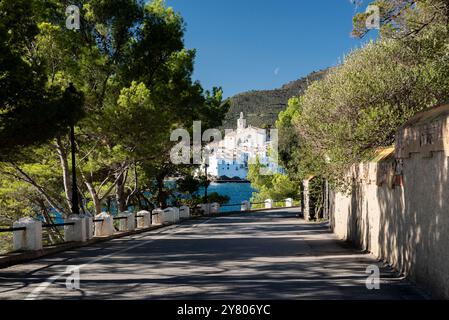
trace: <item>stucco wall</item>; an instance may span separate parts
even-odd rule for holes
[[[426,289],[436,297],[449,299],[449,191],[448,158],[444,151],[432,153],[430,157],[419,153],[413,153],[407,158],[401,160],[402,181],[393,186],[390,180],[392,176],[385,178],[386,173],[385,168],[393,168],[397,163],[397,159],[391,159],[383,162],[360,165],[351,172],[353,187],[349,194],[335,192],[331,196],[331,224],[334,232],[342,239],[350,240],[361,248],[370,251],[380,259],[385,260],[420,286]]]

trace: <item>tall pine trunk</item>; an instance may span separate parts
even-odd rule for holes
[[[126,179],[126,175],[124,174],[119,174],[121,175],[116,177],[116,196],[117,208],[119,212],[123,212],[127,211],[126,200],[125,187]]]
[[[165,177],[164,175],[158,175],[156,178],[158,192],[157,195],[157,200],[159,208],[161,208],[163,209],[167,208],[167,195],[165,191],[164,181]]]
[[[92,199],[94,206],[95,210],[95,214],[97,215],[101,213],[102,213],[102,203],[95,188],[94,187],[89,181],[85,181],[85,183],[88,189]]]
[[[70,208],[72,207],[72,185],[70,173],[68,160],[67,156],[67,152],[64,147],[63,144],[61,137],[57,137],[55,145],[60,162],[60,164],[62,172],[63,183],[66,200],[69,209]]]

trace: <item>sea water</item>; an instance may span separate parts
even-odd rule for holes
[[[212,183],[208,189],[208,194],[215,192],[222,196],[229,196],[230,200],[228,204],[231,205],[236,204],[236,206],[224,207],[220,208],[220,212],[225,212],[240,211],[241,207],[241,202],[246,200],[247,201],[251,200],[252,194],[257,191],[252,188],[250,183]],[[199,192],[202,196],[204,193],[204,188],[201,188]]]
[[[250,183],[211,183],[207,190],[209,194],[216,192],[222,196],[228,196],[230,199],[227,205],[235,205],[233,206],[225,206],[220,208],[220,212],[227,212],[240,211],[242,201],[250,201],[252,194],[257,191],[252,188]],[[64,221],[61,215],[53,210],[52,209],[50,214],[53,218],[55,223],[63,223]],[[110,210],[112,214],[117,214],[116,207],[114,201],[111,204],[111,210]],[[204,188],[200,188],[198,194],[204,196]],[[171,187],[173,182],[167,182],[167,185]],[[43,217],[39,218],[44,221]]]

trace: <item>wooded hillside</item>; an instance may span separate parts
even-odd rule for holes
[[[278,89],[258,91],[251,91],[239,94],[231,98],[231,107],[226,116],[223,127],[226,129],[231,129],[235,128],[240,112],[244,112],[245,116],[248,120],[248,124],[257,127],[263,128],[269,126],[274,126],[280,112],[286,109],[288,101],[291,97],[301,95],[310,84],[315,81],[323,78],[328,69],[312,73],[306,77],[291,82]]]

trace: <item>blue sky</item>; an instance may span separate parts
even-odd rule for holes
[[[355,7],[347,0],[174,0],[166,0],[167,5],[172,7],[183,16],[186,26],[185,42],[187,47],[197,49],[194,79],[200,81],[206,90],[216,86],[222,86],[226,97],[249,90],[272,89],[315,71],[337,64],[344,55],[368,40],[368,37],[362,40],[351,38],[352,23]],[[374,32],[370,37],[375,37]]]

